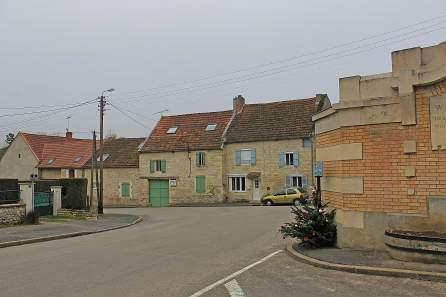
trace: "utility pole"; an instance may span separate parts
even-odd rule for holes
[[[104,94],[104,93],[109,92],[113,92],[115,88],[111,88],[102,92],[101,96],[99,97],[100,119],[100,146],[99,150],[100,170],[100,182],[99,189],[98,210],[98,214],[103,214],[103,162],[104,162],[103,158],[104,126],[104,113],[105,109],[106,101]]]
[[[91,212],[94,211],[96,215],[97,210],[96,207],[93,207],[94,183],[94,175],[96,167],[96,133],[97,132],[93,131],[92,154],[91,159],[91,164],[90,183],[90,195],[89,208]],[[96,187],[97,189],[97,185],[96,183]]]

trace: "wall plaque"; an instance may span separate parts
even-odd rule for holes
[[[438,149],[446,150],[446,95],[441,96],[430,97],[430,118],[431,134],[432,150],[440,150]]]

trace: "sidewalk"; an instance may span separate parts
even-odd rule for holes
[[[286,250],[292,257],[301,262],[322,268],[336,270],[365,274],[401,277],[446,282],[446,265],[438,264],[428,264],[413,262],[405,262],[392,259],[385,251],[368,251],[348,249],[346,248],[341,249],[335,248],[307,249],[299,247],[297,243],[293,243],[289,240]]]
[[[24,225],[0,228],[0,248],[31,243],[65,238],[90,234],[112,230],[127,227],[137,223],[143,220],[139,217],[134,215],[106,214],[99,217],[97,221],[87,221],[74,219],[70,220],[51,220],[42,219],[40,225]]]

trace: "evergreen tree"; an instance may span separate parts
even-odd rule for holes
[[[324,247],[333,246],[336,240],[336,225],[334,224],[335,210],[327,210],[328,203],[319,206],[309,203],[298,207],[292,206],[291,211],[295,217],[295,222],[287,223],[281,226],[280,231],[283,235],[284,238],[295,238],[301,240],[300,245],[308,247]]]

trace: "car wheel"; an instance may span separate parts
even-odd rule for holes
[[[265,200],[265,205],[268,206],[272,206],[273,204],[271,200],[267,200],[266,202]]]
[[[300,206],[301,204],[299,200],[297,199],[296,198],[293,202],[294,206]]]

